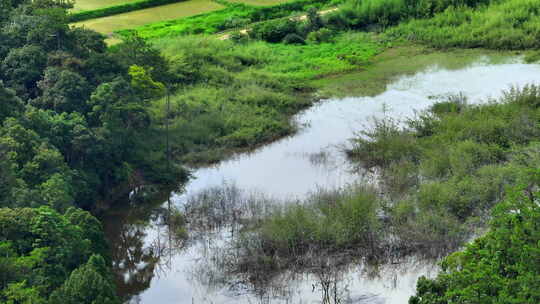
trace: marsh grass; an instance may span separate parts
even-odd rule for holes
[[[389,35],[396,37],[403,37],[412,41],[418,41],[438,48],[461,47],[471,48],[480,47],[500,50],[504,49],[513,50],[536,49],[539,45],[537,33],[540,27],[540,2],[532,0],[506,0],[504,1],[491,1],[488,5],[477,7],[451,7],[429,19],[417,19],[406,22],[389,31]]]
[[[322,190],[313,194],[303,201],[280,204],[258,220],[256,225],[240,234],[234,246],[240,250],[235,256],[239,271],[276,271],[290,267],[309,268],[315,257],[326,257],[345,264],[359,258],[381,261],[412,255],[434,258],[443,256],[458,249],[485,225],[492,207],[504,199],[505,190],[522,180],[540,157],[537,139],[538,125],[529,123],[539,119],[538,88],[533,85],[508,90],[500,100],[481,105],[468,104],[462,95],[450,96],[407,122],[398,122],[387,118],[375,121],[372,129],[365,132],[350,151],[350,155],[362,166],[376,170],[379,182],[374,186],[357,185],[337,190]],[[508,132],[510,127],[529,132]]]
[[[246,44],[237,44],[231,41],[222,41],[208,37],[181,37],[157,39],[151,42],[168,57],[171,64],[171,75],[177,82],[182,84],[170,99],[170,109],[168,118],[166,98],[155,101],[152,108],[155,120],[161,122],[169,121],[172,134],[172,148],[175,155],[183,155],[183,160],[192,163],[207,163],[217,161],[229,156],[231,151],[257,146],[292,133],[297,129],[291,118],[297,112],[311,104],[313,88],[308,84],[311,79],[330,73],[356,69],[365,64],[378,52],[378,44],[363,34],[346,33],[336,39],[336,44],[326,43],[300,46],[271,44],[259,41]],[[342,58],[345,53],[358,59],[353,63]]]

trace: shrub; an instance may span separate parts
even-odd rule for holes
[[[359,137],[355,138],[353,144],[353,148],[347,152],[349,156],[361,162],[364,167],[371,168],[376,166],[386,168],[392,163],[404,160],[416,160],[418,156],[419,152],[415,138],[413,134],[403,130],[395,120],[388,118],[382,119],[375,119],[373,128],[369,130],[361,132]]]
[[[522,186],[509,193],[505,202],[501,204],[495,209],[489,232],[468,245],[462,252],[455,253],[445,259],[442,264],[443,271],[434,279],[421,278],[417,285],[417,294],[409,299],[410,304],[430,304],[455,302],[460,303],[539,303],[540,295],[536,289],[531,289],[530,286],[537,286],[540,275],[538,240],[540,236],[540,227],[537,223],[540,219],[540,208],[537,203],[539,193],[530,193],[530,196],[524,195],[528,187]],[[538,171],[535,170],[536,180],[528,181],[532,185],[537,185]]]
[[[281,19],[268,21],[256,24],[253,27],[249,32],[249,36],[255,39],[263,40],[268,42],[275,43],[281,42],[288,34],[297,34],[297,22],[287,18],[285,19]]]
[[[322,28],[317,31],[311,32],[308,35],[306,40],[310,43],[325,43],[332,42],[332,40],[335,34],[333,31],[327,28]]]

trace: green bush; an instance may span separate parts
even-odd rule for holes
[[[323,28],[316,31],[312,32],[309,33],[306,39],[309,43],[325,43],[332,42],[333,38],[335,34],[333,31],[327,28]]]
[[[406,132],[399,126],[398,122],[390,118],[375,119],[373,129],[361,132],[361,136],[354,139],[353,148],[347,152],[350,157],[361,162],[363,166],[368,168],[377,167],[387,168],[393,162],[398,162],[404,160],[416,160],[419,155],[419,151],[414,134]]]
[[[538,223],[540,219],[540,209],[537,203],[539,193],[530,191],[528,186],[521,186],[509,194],[504,202],[495,209],[489,232],[468,245],[462,252],[455,253],[445,259],[442,264],[442,272],[434,279],[421,278],[417,284],[417,294],[409,299],[409,304],[472,303],[538,303],[540,299],[540,294],[537,289],[531,287],[540,284],[540,251],[537,246],[540,238],[540,231]],[[526,181],[528,185],[538,185],[538,171],[535,170],[535,178]],[[529,196],[523,193],[529,191]]]
[[[294,258],[304,253],[309,249],[333,251],[337,251],[349,248],[371,252],[378,244],[377,240],[383,237],[380,233],[381,229],[380,223],[377,218],[377,213],[380,207],[378,198],[373,190],[361,187],[344,191],[323,191],[314,195],[303,204],[293,204],[278,210],[264,221],[261,228],[261,238],[267,250],[277,251],[281,256]]]
[[[273,20],[255,24],[249,31],[249,36],[252,38],[269,42],[274,43],[282,42],[287,35],[295,34],[296,36],[291,36],[291,38],[302,38],[297,35],[297,22],[293,20],[287,18],[283,19]]]

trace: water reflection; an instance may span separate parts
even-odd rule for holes
[[[186,215],[188,239],[179,238],[169,226],[167,204],[162,206],[163,198],[156,197],[152,203],[129,202],[108,214],[104,221],[107,234],[113,247],[112,252],[119,289],[124,298],[134,303],[346,303],[405,303],[414,290],[417,278],[421,275],[436,275],[436,257],[447,252],[426,252],[433,260],[420,255],[396,254],[400,251],[390,247],[380,261],[366,261],[361,254],[346,252],[341,256],[313,253],[300,264],[285,271],[276,271],[268,261],[256,261],[257,267],[242,268],[241,260],[251,256],[237,246],[239,231],[247,231],[274,208],[276,202],[297,201],[320,188],[341,188],[359,179],[341,152],[343,145],[366,125],[369,117],[389,115],[398,118],[414,115],[414,111],[426,108],[435,101],[432,97],[460,91],[467,95],[471,101],[485,100],[488,96],[495,97],[510,85],[521,85],[540,80],[540,66],[513,62],[497,65],[489,65],[486,60],[462,69],[450,71],[434,67],[414,75],[400,78],[387,86],[387,90],[378,96],[332,100],[318,104],[297,117],[298,124],[307,125],[298,135],[277,142],[248,155],[243,155],[210,168],[204,168],[193,172],[196,178],[190,182],[185,192],[173,195],[173,205]],[[389,106],[383,111],[382,104]]]

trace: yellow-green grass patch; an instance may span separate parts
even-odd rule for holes
[[[261,6],[267,6],[280,4],[293,1],[294,0],[228,0],[228,2],[237,3],[243,3],[248,5]]]
[[[85,10],[93,10],[110,6],[122,4],[137,1],[135,0],[76,0],[74,4],[73,12],[77,12]]]
[[[210,0],[192,0],[188,1],[155,7],[117,15],[89,20],[71,24],[74,26],[83,26],[94,30],[104,34],[109,34],[117,30],[128,29],[141,26],[147,24],[186,17],[224,8],[224,6]]]

